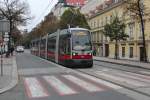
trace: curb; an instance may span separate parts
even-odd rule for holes
[[[11,76],[12,79],[10,83],[8,83],[10,84],[0,90],[0,94],[1,94],[11,89],[17,85],[18,81],[18,74],[16,61],[16,57],[11,58],[13,59],[12,63],[13,61],[12,70],[12,78]]]
[[[134,67],[139,68],[146,69],[150,70],[150,68],[148,68],[136,65],[128,64],[126,64],[114,62],[103,60],[94,59],[95,61],[99,61],[106,62],[114,64],[122,65],[130,67]]]

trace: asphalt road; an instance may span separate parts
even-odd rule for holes
[[[62,67],[62,68],[55,65],[49,62],[32,55],[30,53],[26,52],[25,53],[21,53],[16,55],[19,77],[19,82],[17,86],[9,91],[2,94],[0,94],[0,100],[136,100],[122,93],[119,93],[118,90],[125,90],[123,88],[105,81],[98,79],[94,77],[82,74],[79,74]]]

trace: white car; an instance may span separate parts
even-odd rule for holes
[[[24,47],[22,46],[17,46],[16,48],[16,52],[24,52]]]

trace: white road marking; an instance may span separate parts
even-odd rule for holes
[[[106,86],[114,89],[120,89],[123,88],[119,86],[111,83],[97,78],[86,74],[80,73],[78,73],[79,75],[86,78],[95,82]]]
[[[115,75],[115,76],[105,73],[101,73],[97,71],[96,74],[99,75],[110,78],[114,80],[118,81],[129,84],[133,86],[138,86],[139,87],[144,86],[147,85],[142,82],[137,81],[132,79],[123,78]]]
[[[61,95],[67,95],[72,94],[76,94],[77,92],[69,87],[61,81],[54,76],[43,76],[43,77],[52,87],[56,89],[57,92]]]
[[[92,92],[103,91],[104,89],[98,87],[88,82],[82,80],[74,76],[70,75],[63,75],[63,77],[72,82],[75,84],[76,84],[82,88],[88,91],[88,92]]]
[[[49,96],[48,95],[48,94],[44,88],[42,86],[39,81],[35,78],[25,78],[24,81],[28,96],[32,98],[36,98]]]

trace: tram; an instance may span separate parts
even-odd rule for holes
[[[49,34],[45,36],[40,39],[33,40],[31,44],[31,53],[34,55],[39,56],[41,57],[49,60],[67,67],[92,67],[93,65],[93,55],[91,39],[91,35],[88,29],[80,28],[71,28],[67,29],[59,30],[58,31],[51,34]]]

